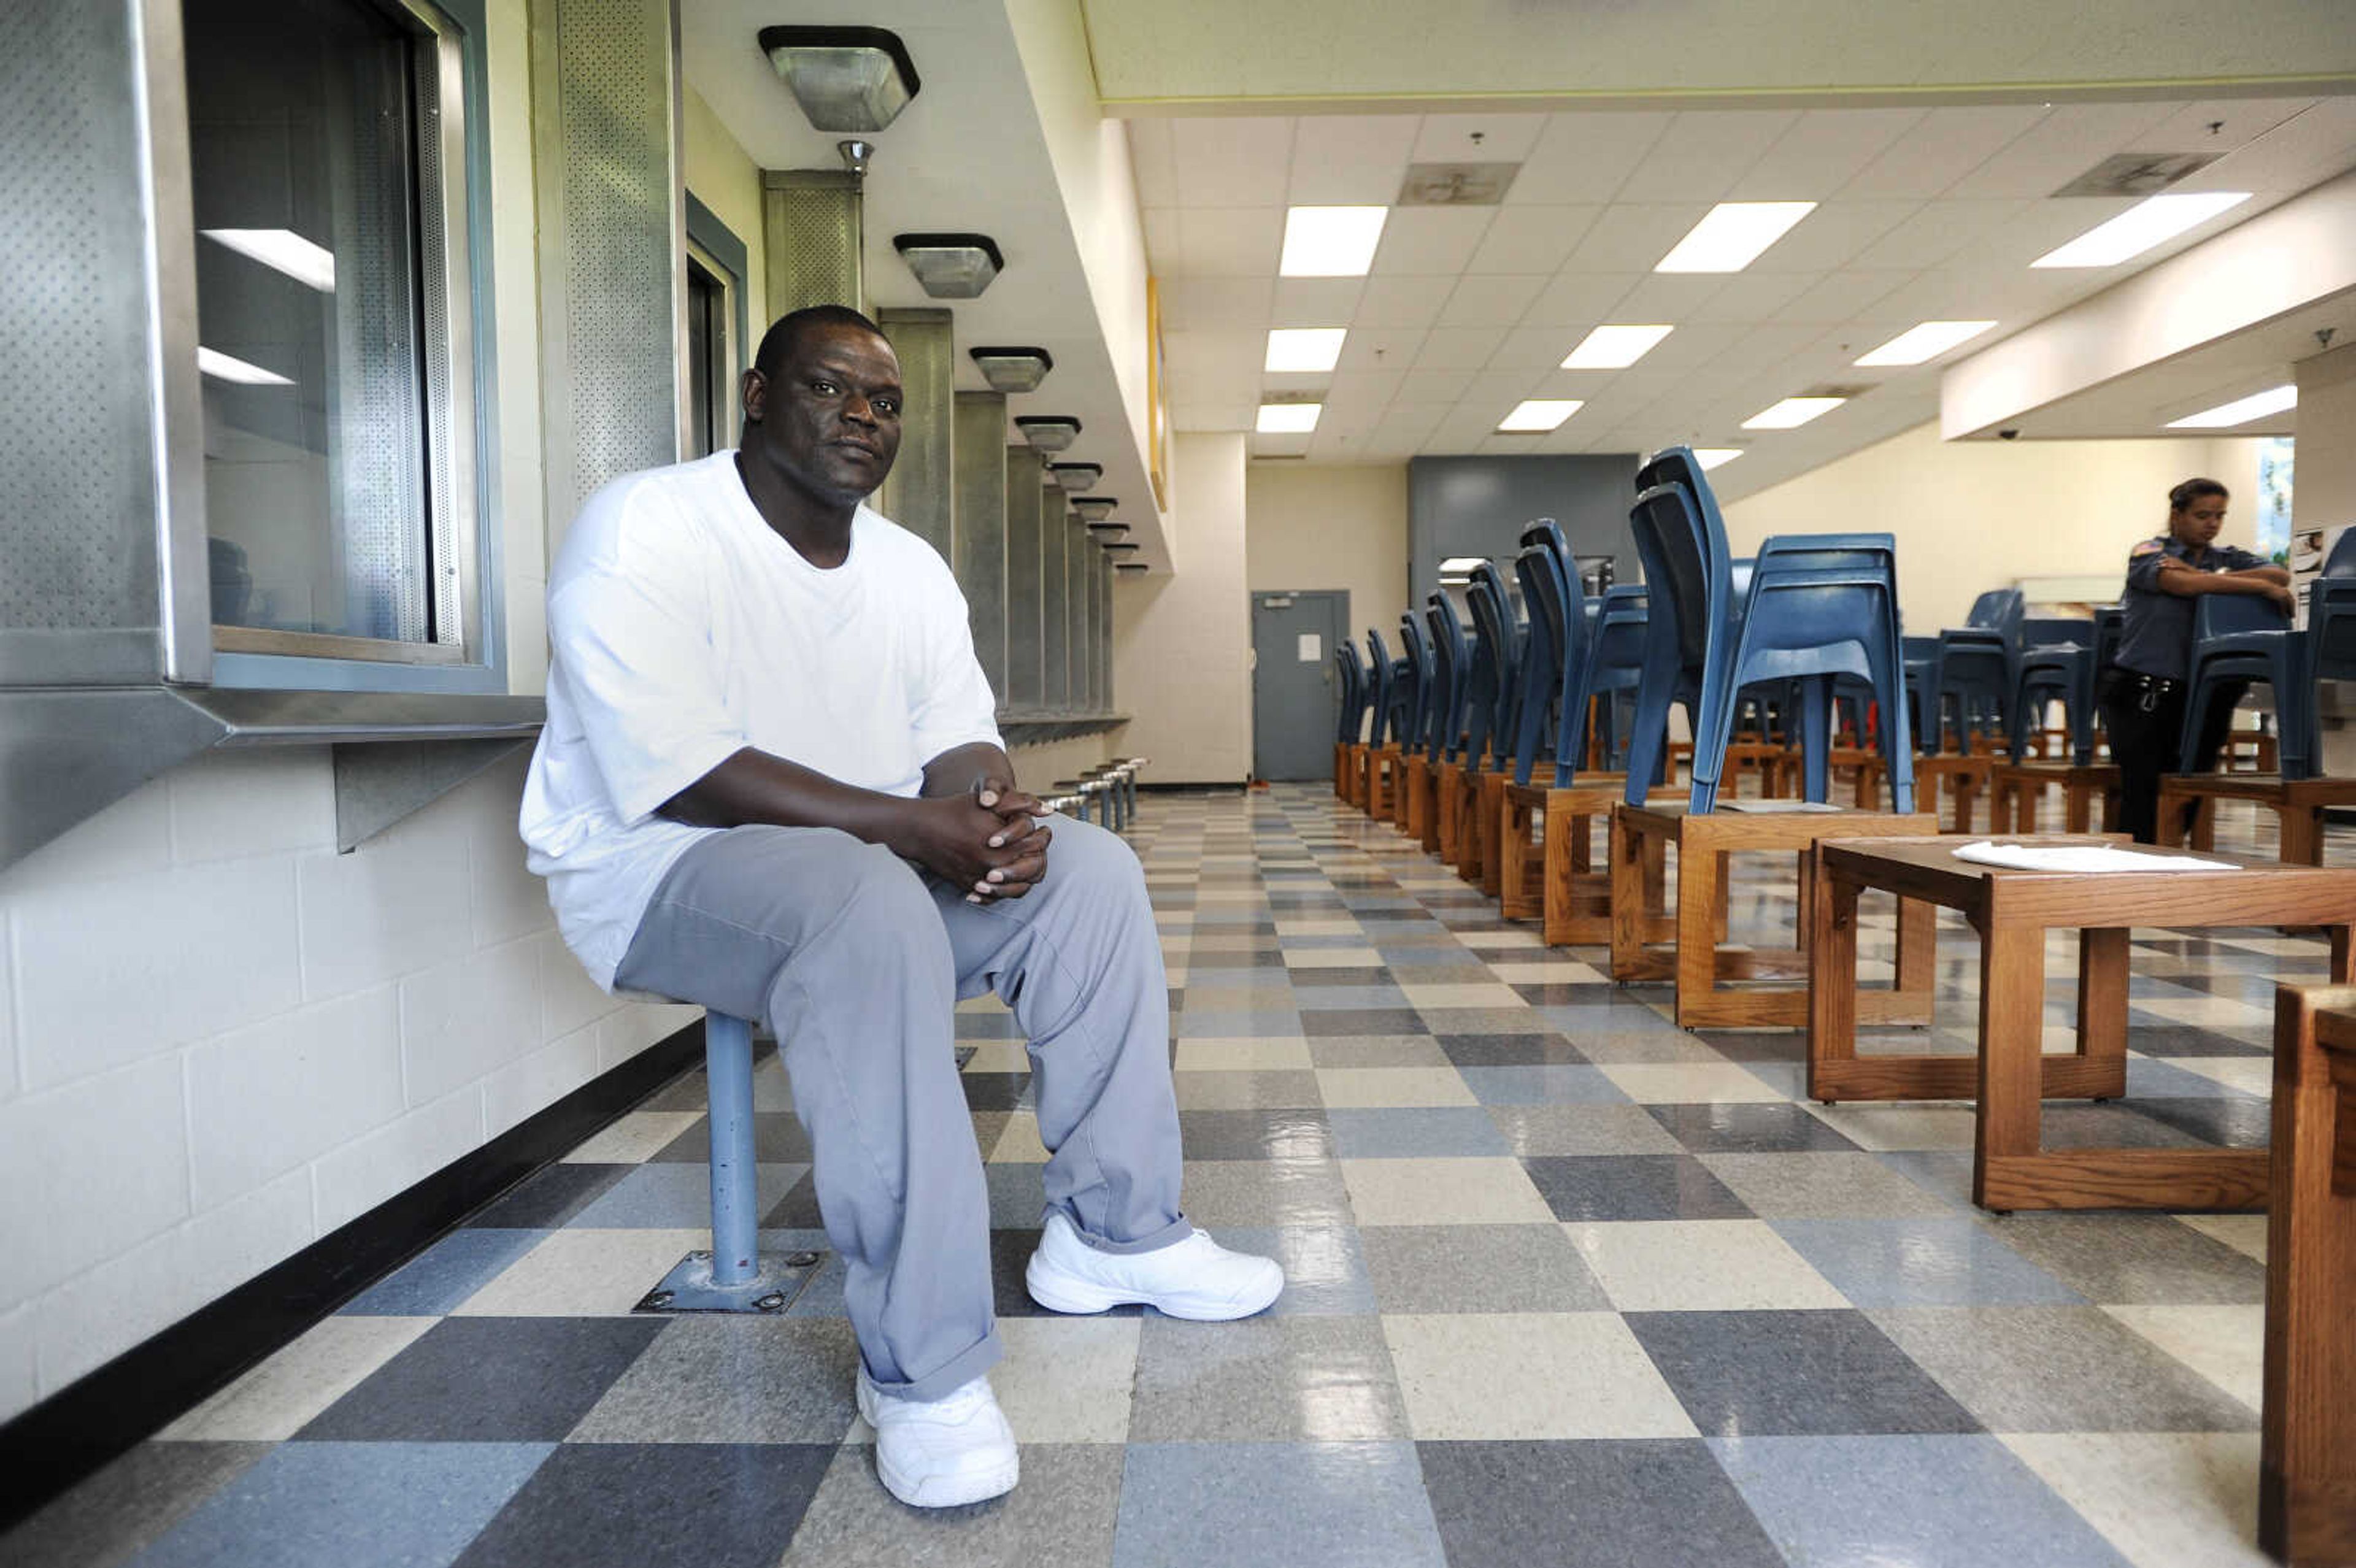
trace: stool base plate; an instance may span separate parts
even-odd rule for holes
[[[781,1313],[792,1304],[823,1263],[825,1254],[817,1252],[760,1253],[753,1277],[739,1285],[716,1285],[712,1279],[712,1253],[706,1250],[689,1253],[632,1310],[638,1313],[724,1312],[766,1315]]]

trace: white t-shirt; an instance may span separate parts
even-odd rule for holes
[[[1000,744],[991,694],[973,652],[966,604],[948,566],[928,544],[862,506],[856,511],[848,559],[834,570],[817,569],[766,524],[746,493],[730,451],[689,464],[623,476],[593,494],[561,549],[548,582],[548,715],[524,791],[519,824],[530,869],[544,877],[565,942],[606,990],[656,888],[680,854],[710,831],[653,816],[659,806],[740,749],[753,746],[850,784],[914,797],[926,763],[968,742]]]

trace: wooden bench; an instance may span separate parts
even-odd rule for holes
[[[1808,1021],[1808,967],[1805,950],[1720,950],[1727,856],[1745,852],[1789,853],[1797,856],[1802,944],[1819,840],[1847,837],[1931,835],[1937,821],[1926,814],[1896,815],[1849,810],[1745,811],[1728,802],[1712,813],[1695,815],[1680,805],[1649,803],[1613,808],[1611,851],[1612,975],[1619,982],[1669,978],[1676,982],[1675,1020],[1680,1027],[1801,1027]],[[1933,1006],[1934,919],[1931,907],[1901,902],[1895,986],[1856,993],[1851,962],[1852,1005],[1876,1023],[1928,1022]],[[1663,916],[1662,889],[1647,889],[1646,865],[1672,845],[1677,849],[1673,945],[1664,950],[1648,937]],[[1719,982],[1780,980],[1794,982],[1778,986],[1726,987]]]
[[[1501,914],[1508,920],[1543,920],[1543,939],[1550,945],[1605,945],[1611,941],[1611,880],[1608,866],[1594,866],[1593,826],[1600,817],[1607,827],[1605,851],[1609,854],[1608,823],[1612,808],[1625,796],[1624,774],[1585,773],[1569,788],[1505,784],[1502,792],[1501,818],[1497,831]],[[1645,870],[1644,885],[1649,904],[1663,901],[1665,857],[1656,844]],[[1664,916],[1645,932],[1647,941],[1665,941],[1674,936],[1674,923]],[[1686,791],[1664,786],[1651,796],[1666,802],[1685,795]]]
[[[2329,928],[2333,978],[2351,980],[2350,935],[2356,925],[2356,873],[2220,859],[2217,871],[2069,873],[2008,869],[1957,859],[1952,838],[1824,842],[1808,912],[1811,938],[1807,1093],[1822,1101],[1972,1098],[1977,1102],[1973,1199],[1988,1210],[2110,1208],[2237,1209],[2263,1204],[2267,1183],[2265,1152],[2218,1148],[2076,1148],[2049,1152],[2040,1146],[2040,1100],[2049,1097],[2115,1097],[2126,1092],[2129,937],[2132,927],[2198,928],[2294,923]],[[1960,911],[1981,936],[1980,1019],[1976,1057],[1857,1054],[1856,904],[1868,889]],[[2046,932],[2056,928],[2080,933],[2075,1054],[2043,1052]],[[2041,844],[2119,843],[2082,836],[2040,837]]]
[[[1426,851],[1436,851],[1439,845],[1438,818],[1436,805],[1436,767],[1422,750],[1410,755],[1405,768],[1404,805],[1400,815],[1400,826],[1409,837],[1418,841]]]
[[[2006,762],[1995,763],[1990,777],[1990,832],[1997,834],[2033,834],[2039,831],[2041,800],[2048,787],[2059,786],[2063,793],[2065,829],[2081,835],[2096,830],[2098,804],[2100,830],[2106,833],[2117,830],[2120,771],[2115,764],[2100,763],[2081,767],[2062,761],[2027,761],[2017,763]]]
[[[2192,848],[2204,850],[2213,847],[2216,804],[2222,799],[2248,800],[2275,812],[2279,825],[2277,859],[2287,865],[2321,866],[2326,808],[2356,805],[2356,778],[2323,777],[2286,782],[2277,774],[2237,773],[2164,774],[2160,784],[2158,811],[2160,841],[2170,846],[2188,841],[2182,820],[2188,805],[2198,808],[2188,837]]]
[[[1355,742],[1336,741],[1334,751],[1334,794],[1344,804],[1357,805],[1363,789],[1364,773],[1363,745]]]
[[[2344,1568],[2356,1563],[2356,988],[2282,987],[2277,990],[2258,1531],[2261,1547],[2293,1568]]]
[[[1943,752],[1918,756],[1913,763],[1918,807],[1941,816],[1940,795],[1943,784],[1953,806],[1954,817],[1942,827],[1944,831],[1965,835],[1975,831],[1978,798],[1989,788],[1995,758],[1984,752],[1967,755]]]
[[[1401,759],[1399,747],[1395,743],[1365,747],[1365,783],[1360,805],[1370,818],[1379,821],[1389,820],[1393,815]]]

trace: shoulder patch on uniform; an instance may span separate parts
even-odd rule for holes
[[[2131,549],[2130,560],[2137,559],[2163,552],[2165,548],[2164,541],[2155,539],[2141,542]]]

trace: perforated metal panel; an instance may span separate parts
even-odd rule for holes
[[[0,7],[0,343],[6,347],[7,376],[0,442],[0,683],[56,678],[59,634],[134,634],[104,638],[119,654],[144,658],[145,670],[114,669],[115,679],[155,671],[157,660],[156,474],[145,267],[148,240],[143,201],[134,7],[74,0],[10,0]]]
[[[1057,485],[1044,485],[1040,503],[1043,704],[1049,711],[1064,712],[1069,701],[1068,551],[1070,530],[1066,524],[1063,493]]]
[[[1004,444],[1005,399],[1001,393],[960,391],[955,394],[952,468],[955,480],[952,567],[967,603],[977,655],[993,692],[1003,701],[1007,697],[1007,555],[1006,550],[1007,450]]]
[[[1007,450],[1006,605],[1008,677],[1003,699],[1010,707],[1033,709],[1044,705],[1044,623],[1042,502],[1042,460],[1035,451],[1023,447]]]
[[[843,304],[864,311],[862,200],[860,181],[844,170],[786,170],[766,172],[764,214],[767,277],[766,306],[773,318],[811,304]]]
[[[561,106],[564,363],[557,368],[572,472],[565,515],[596,487],[621,474],[673,462],[678,454],[679,411],[676,280],[684,249],[682,208],[676,190],[672,99],[676,70],[674,30],[669,0],[561,0],[539,6],[539,15],[555,14],[557,90]]]
[[[879,496],[882,510],[892,519],[926,540],[948,560],[952,552],[954,415],[954,373],[951,313],[944,308],[883,309],[876,316],[898,359],[904,396],[901,446],[893,469]]]

